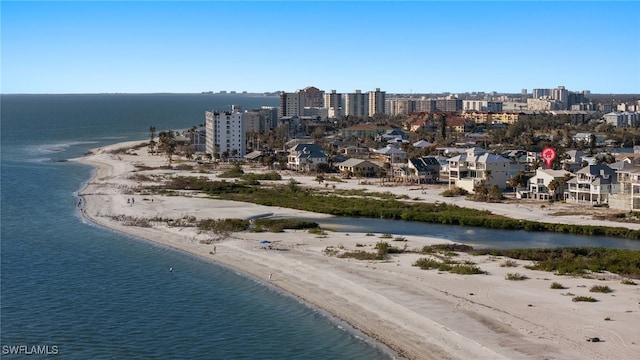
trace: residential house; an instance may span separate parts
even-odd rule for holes
[[[436,127],[431,119],[431,115],[427,113],[413,113],[407,118],[404,123],[404,129],[412,132],[416,132],[422,130],[432,130]]]
[[[589,165],[576,172],[576,176],[567,182],[567,189],[565,192],[565,198],[566,202],[577,203],[602,204],[607,203],[609,195],[619,192],[619,185],[617,175],[615,171],[606,165],[601,164]]]
[[[328,157],[322,147],[316,144],[301,143],[296,145],[289,150],[287,165],[289,169],[299,171],[312,171],[318,163],[328,163]]]
[[[525,114],[523,113],[518,113],[503,112],[499,113],[496,113],[492,114],[492,123],[512,124],[516,123],[520,118],[525,116]]]
[[[473,111],[471,112],[464,112],[460,115],[464,118],[473,122],[477,124],[490,124],[492,121],[493,117],[491,112],[479,112]]]
[[[200,153],[204,153],[206,150],[206,127],[202,126],[188,132],[190,137],[190,142],[193,147],[195,152]]]
[[[401,141],[407,138],[407,137],[405,133],[401,130],[399,129],[391,129],[393,130],[388,130],[381,134],[376,136],[375,140],[379,142],[386,142],[390,143],[395,142],[403,142]]]
[[[409,159],[407,166],[409,174],[415,177],[417,183],[437,183],[439,180],[439,175],[441,167],[439,162],[437,158],[433,156],[427,156],[414,158]]]
[[[340,150],[340,154],[341,154],[347,157],[366,157],[369,155],[370,151],[368,147],[361,147],[357,145],[351,145],[343,147]]]
[[[619,186],[619,191],[615,194],[610,194],[608,204],[610,208],[619,210],[630,211],[640,211],[640,165],[635,164],[631,165],[629,164],[623,168],[616,170]]]
[[[364,123],[351,126],[341,130],[341,135],[344,139],[353,136],[359,138],[364,138],[370,136],[374,138],[379,135],[383,134],[388,131],[394,130],[393,126],[384,125],[386,126],[380,126],[373,124],[368,123]]]
[[[540,168],[536,170],[536,174],[528,180],[528,197],[537,200],[557,200],[564,197],[566,183],[554,184],[556,186],[551,190],[549,185],[556,179],[556,183],[573,175],[569,172],[564,170],[540,169]]]
[[[449,185],[453,184],[472,193],[475,186],[483,182],[490,186],[496,185],[500,189],[506,189],[507,180],[514,176],[517,172],[524,170],[524,165],[512,163],[510,160],[498,155],[486,152],[480,148],[470,148],[464,153],[448,159],[449,167]]]
[[[573,172],[578,170],[584,167],[583,164],[583,158],[587,157],[586,153],[581,150],[569,150],[564,153],[567,158],[561,160],[564,169]]]
[[[447,127],[448,127],[450,131],[455,132],[462,133],[466,131],[467,131],[468,126],[467,122],[469,121],[465,118],[454,116],[446,118]]]
[[[353,175],[361,177],[373,177],[377,176],[380,170],[380,167],[374,163],[367,160],[361,159],[349,159],[336,165],[342,174]]]
[[[406,152],[400,149],[394,147],[389,145],[381,149],[375,150],[378,159],[384,162],[390,163],[392,165],[404,164],[406,162],[407,156]]]
[[[263,152],[261,151],[252,151],[252,152],[245,155],[244,156],[243,158],[247,161],[252,162],[258,162],[263,156]]]
[[[432,144],[427,141],[423,140],[420,140],[412,144],[416,148],[423,148],[431,146]]]

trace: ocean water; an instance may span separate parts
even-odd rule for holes
[[[29,358],[111,359],[390,359],[383,350],[343,324],[258,280],[181,252],[95,226],[81,217],[75,206],[76,194],[92,175],[92,167],[62,161],[85,154],[90,148],[121,141],[147,139],[150,125],[158,130],[183,129],[203,123],[205,110],[226,110],[233,104],[240,104],[246,109],[266,105],[277,105],[277,98],[228,95],[187,95],[165,94],[141,95],[106,94],[102,95],[1,95],[0,235],[0,358],[10,359],[40,352],[46,354]]]

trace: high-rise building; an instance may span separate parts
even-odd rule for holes
[[[238,111],[208,111],[205,113],[206,149],[206,153],[211,154],[217,159],[227,154],[229,158],[240,160],[246,154],[246,139],[245,124],[243,120],[243,113]]]
[[[417,98],[414,102],[414,110],[412,111],[419,112],[428,112],[428,113],[437,111],[436,110],[436,100],[434,99],[427,99],[423,97],[424,98],[418,99]]]
[[[303,107],[324,107],[324,92],[313,86],[309,86],[302,90],[304,99]]]
[[[387,115],[406,115],[411,113],[415,111],[415,101],[411,99],[402,98],[398,99],[397,97],[392,99],[387,99],[385,102],[385,107]]]
[[[353,116],[362,118],[366,118],[368,115],[368,98],[367,94],[363,94],[360,90],[355,90],[354,93],[350,93],[344,94],[344,105],[343,110],[345,116]]]
[[[443,99],[436,99],[436,110],[446,112],[454,112],[462,110],[462,100],[457,98],[453,96],[448,97]]]
[[[381,89],[376,87],[375,91],[369,92],[368,105],[368,116],[373,116],[377,114],[385,114],[385,92],[379,90]]]
[[[277,127],[278,121],[278,117],[279,109],[278,107],[268,106],[263,106],[259,109],[264,116],[264,129],[267,130],[272,129]]]
[[[331,90],[331,92],[327,94],[324,94],[324,102],[325,106],[328,110],[328,118],[338,118],[343,115],[342,108],[342,94],[336,92],[336,90]]]
[[[294,93],[280,92],[280,105],[278,117],[280,118],[285,117],[302,116],[304,109],[304,92],[299,90]]]
[[[550,96],[550,89],[533,89],[532,92],[532,96],[534,99],[538,99],[545,98]]]
[[[551,89],[551,99],[556,100],[561,103],[562,103],[561,107],[565,109],[569,108],[569,106],[570,106],[568,97],[569,93],[568,90],[566,90],[564,86],[559,86],[555,89]]]
[[[503,108],[503,103],[499,102],[480,100],[463,100],[462,103],[463,104],[462,111],[471,111],[492,112],[501,112]]]

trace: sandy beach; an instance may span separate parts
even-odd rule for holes
[[[206,237],[193,227],[167,226],[165,222],[153,222],[151,227],[129,226],[121,219],[184,218],[249,218],[263,215],[321,217],[326,215],[283,208],[208,199],[196,193],[185,192],[182,197],[139,193],[139,186],[149,185],[140,177],[168,176],[174,173],[215,178],[215,173],[159,168],[167,164],[165,157],[147,155],[147,148],[115,154],[112,149],[129,148],[139,142],[129,142],[96,149],[83,158],[72,160],[95,166],[95,174],[81,193],[83,214],[97,224],[202,257],[256,277],[332,314],[408,359],[635,359],[640,352],[640,286],[623,285],[619,277],[609,274],[598,274],[591,278],[557,276],[552,273],[525,269],[526,261],[517,261],[518,267],[501,267],[506,259],[489,256],[472,257],[462,253],[457,260],[468,258],[487,273],[479,275],[460,275],[421,269],[411,265],[423,255],[413,253],[393,254],[386,261],[363,261],[330,256],[324,251],[328,248],[341,251],[362,249],[372,251],[382,234],[328,232],[324,235],[316,235],[303,231],[287,231],[283,233],[235,233],[229,238],[210,244],[201,243]],[[631,227],[640,230],[640,224],[623,224],[597,220],[566,205],[528,202],[500,204],[475,203],[461,198],[444,198],[440,196],[443,187],[428,186],[424,189],[408,186],[381,187],[375,180],[367,185],[352,179],[335,184],[339,189],[355,188],[404,194],[427,201],[449,202],[465,207],[485,209],[497,214],[538,221]],[[426,237],[406,236],[408,249],[419,249],[426,245],[444,243],[445,240]],[[315,176],[283,175],[283,184],[293,176],[302,186],[325,187],[315,182]],[[597,298],[595,303],[573,302],[569,293]],[[593,285],[606,285],[614,290],[608,294],[588,292]],[[530,278],[523,281],[507,281],[504,276],[515,271]],[[267,239],[280,250],[268,250],[259,243]],[[551,282],[560,282],[566,289],[550,289]],[[559,212],[573,213],[566,216],[553,216]],[[601,342],[586,341],[597,336]]]

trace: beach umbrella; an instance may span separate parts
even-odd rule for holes
[[[271,244],[271,241],[265,240],[261,240],[263,241],[260,241],[261,246],[264,247],[268,244]]]

